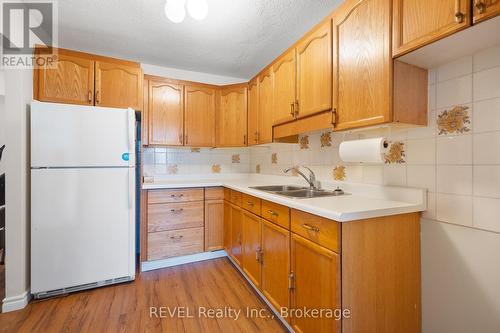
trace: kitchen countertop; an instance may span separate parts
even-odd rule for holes
[[[343,183],[322,183],[322,188],[333,189],[339,186],[348,194],[342,196],[301,199],[282,196],[250,188],[254,186],[267,185],[308,185],[301,179],[296,177],[280,176],[270,176],[254,174],[242,174],[242,175],[198,176],[176,177],[157,179],[152,183],[144,183],[142,188],[146,190],[177,188],[206,187],[223,186],[244,193],[306,212],[340,222],[347,222],[356,220],[423,211],[426,210],[427,194],[426,189]]]

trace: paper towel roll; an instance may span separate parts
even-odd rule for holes
[[[339,155],[342,161],[347,162],[381,163],[385,161],[384,157],[386,150],[387,142],[386,138],[381,137],[379,138],[365,139],[361,140],[345,141],[340,144],[339,151]]]

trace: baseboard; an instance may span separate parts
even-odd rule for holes
[[[246,275],[243,271],[238,265],[231,257],[232,256],[228,256],[228,258],[236,269],[237,269],[252,287],[254,290],[259,296],[268,306],[275,315],[281,322],[286,328],[290,333],[295,333],[295,332],[288,322],[283,318],[280,314],[266,298],[261,292]]]
[[[159,260],[142,262],[141,265],[141,270],[142,272],[174,266],[184,264],[213,259],[217,258],[226,257],[227,253],[223,250],[219,250],[217,251],[200,253],[189,255]]]
[[[2,308],[2,313],[14,311],[22,309],[26,307],[28,303],[30,298],[30,294],[29,291],[25,291],[23,294],[11,297],[6,297],[3,301]]]

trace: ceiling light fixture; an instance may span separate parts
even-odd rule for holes
[[[185,6],[186,0],[167,0],[164,8],[165,12],[166,15],[168,19],[175,23],[179,23],[183,21],[185,17],[186,12],[185,10]]]
[[[188,12],[192,18],[197,20],[201,20],[205,19],[208,13],[208,9],[207,0],[188,0],[187,4],[187,8]]]
[[[183,21],[185,17],[186,11],[186,7],[189,14],[193,19],[197,20],[201,20],[205,19],[208,13],[208,7],[207,0],[187,0],[187,7],[186,4],[186,0],[166,0],[165,7],[165,13],[168,19],[175,23],[179,23]]]

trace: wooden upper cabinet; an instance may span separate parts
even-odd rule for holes
[[[215,116],[215,104],[216,96],[215,89],[206,87],[190,85],[185,85],[185,145],[201,147],[215,147]]]
[[[295,119],[296,89],[296,50],[294,48],[279,58],[272,66],[273,78],[273,99],[274,105],[273,109],[275,114],[274,117],[274,124],[278,124]]]
[[[331,18],[319,26],[300,41],[297,45],[297,88],[298,104],[296,107],[295,112],[298,118],[303,117],[320,112],[332,109],[332,34]]]
[[[48,102],[88,105],[94,105],[94,61],[90,59],[73,56],[60,52],[57,59],[57,68],[42,67],[34,70],[34,98],[41,101]]]
[[[136,110],[142,110],[142,92],[143,76],[140,67],[134,67],[118,63],[96,61],[95,66],[95,105],[107,107],[126,108],[132,108]]]
[[[247,211],[243,211],[242,230],[243,239],[242,258],[242,266],[243,270],[256,287],[260,288],[261,284],[261,265],[262,251],[261,240],[262,220],[257,216]]]
[[[247,145],[247,84],[239,84],[223,87],[219,92],[219,109],[217,125],[218,123],[218,140],[217,145],[223,147],[238,147]]]
[[[142,138],[141,138],[143,147],[144,146],[148,146],[149,145],[148,122],[149,116],[148,118],[149,110],[149,80],[145,79],[144,78],[143,85],[143,106],[141,116],[141,134]]]
[[[478,23],[487,19],[491,18],[495,16],[500,15],[500,0],[473,0],[473,23]]]
[[[454,33],[455,32],[471,25],[471,0],[393,0],[393,56],[399,56]],[[483,4],[489,1],[482,0]],[[498,6],[499,1],[496,1]]]
[[[288,276],[290,272],[290,232],[287,230],[265,220],[262,220],[262,253],[261,260],[262,266],[261,291],[278,312],[282,308],[290,308],[290,296],[288,282]]]
[[[259,143],[268,143],[272,142],[273,138],[272,128],[274,120],[273,99],[273,81],[271,72],[270,68],[259,75]]]
[[[391,120],[391,99],[392,61],[390,45],[391,0],[348,0],[337,11],[334,18],[333,36],[334,52],[336,59],[334,63],[334,98],[337,118],[336,129],[344,129],[372,125],[388,122]]]
[[[259,92],[258,77],[249,82],[248,87],[248,145],[255,145],[259,143]]]
[[[184,101],[183,94],[184,89],[182,85],[165,82],[149,80],[149,103],[148,121],[149,145],[159,145],[182,146],[184,134],[183,129],[183,105]]]
[[[295,234],[292,234],[291,241],[291,269],[293,276],[293,283],[291,295],[291,307],[297,309],[337,309],[341,308],[340,292],[340,256],[336,253],[320,246]],[[320,332],[340,332],[340,321],[328,317],[313,318],[305,316],[292,318],[292,328],[297,332],[309,333]]]

